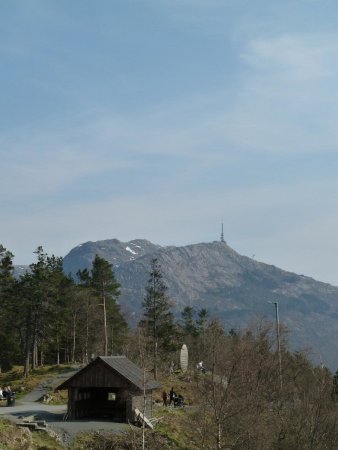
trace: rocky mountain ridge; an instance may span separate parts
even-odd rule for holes
[[[206,307],[212,317],[217,317],[229,328],[241,329],[255,318],[260,321],[263,316],[274,320],[274,307],[270,302],[278,302],[281,322],[285,324],[289,331],[290,341],[293,349],[311,348],[313,359],[323,362],[334,370],[338,369],[338,344],[335,338],[338,332],[338,288],[302,275],[298,275],[238,254],[224,242],[201,243],[178,247],[162,247],[143,239],[138,239],[123,243],[116,239],[84,243],[72,249],[64,259],[64,272],[76,274],[79,269],[90,268],[96,253],[112,263],[117,278],[121,284],[121,293],[120,302],[131,323],[136,323],[140,316],[142,302],[149,273],[149,263],[152,258],[157,258],[161,264],[166,282],[169,288],[168,293],[173,301],[177,317],[186,305],[198,308]]]

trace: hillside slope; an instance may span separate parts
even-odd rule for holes
[[[225,243],[219,242],[194,244],[182,247],[162,247],[140,239],[124,243],[115,239],[105,241],[89,242],[75,248],[64,258],[64,269],[66,273],[76,273],[78,269],[89,268],[96,253],[113,263],[116,276],[122,285],[120,302],[132,323],[138,320],[149,271],[149,261],[156,256],[161,264],[169,290],[169,294],[175,305],[175,311],[178,316],[186,305],[209,309],[210,315],[220,318],[228,328],[242,328],[255,317],[260,318],[264,316],[274,320],[274,306],[268,301],[279,302],[280,319],[289,329],[291,343],[294,349],[313,348],[312,356],[317,362],[321,360],[335,371],[338,367],[338,345],[336,338],[338,331],[338,288],[301,275],[294,274],[238,254]]]

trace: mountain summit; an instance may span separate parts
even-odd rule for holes
[[[198,309],[206,307],[211,317],[216,317],[224,323],[227,328],[242,329],[251,319],[266,317],[274,321],[274,306],[268,302],[278,302],[281,322],[288,327],[292,348],[297,350],[311,348],[313,360],[321,361],[335,371],[338,367],[338,344],[336,337],[338,330],[338,288],[302,275],[298,275],[238,254],[224,242],[201,243],[179,247],[161,247],[141,238],[124,243],[116,239],[84,243],[71,250],[64,260],[64,272],[75,274],[79,269],[90,268],[96,254],[104,258],[112,264],[117,278],[121,284],[120,306],[128,313],[130,322],[138,321],[149,273],[149,263],[152,258],[157,258],[162,267],[169,294],[174,303],[174,307],[177,317],[187,304]]]

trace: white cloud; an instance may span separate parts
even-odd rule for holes
[[[224,143],[238,150],[287,154],[321,152],[338,146],[338,134],[336,126],[338,115],[336,86],[338,81],[338,35],[318,34],[284,34],[271,38],[256,38],[248,42],[240,53],[240,57],[245,64],[237,84],[235,100],[214,118],[213,129],[215,135],[223,139]]]
[[[257,38],[249,42],[247,50],[242,55],[243,60],[259,70],[264,71],[289,81],[311,81],[338,75],[338,34],[315,34],[284,34],[276,37],[268,38]]]

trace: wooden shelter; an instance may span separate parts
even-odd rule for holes
[[[100,418],[123,422],[134,421],[135,417],[135,409],[145,411],[145,415],[148,419],[152,417],[152,391],[161,387],[159,383],[153,379],[149,380],[144,378],[144,371],[124,356],[113,356],[109,357],[98,357],[74,375],[57,387],[56,390],[61,390],[68,389],[68,408],[66,418],[70,420],[84,418]],[[145,410],[144,409],[144,398],[146,399]]]

